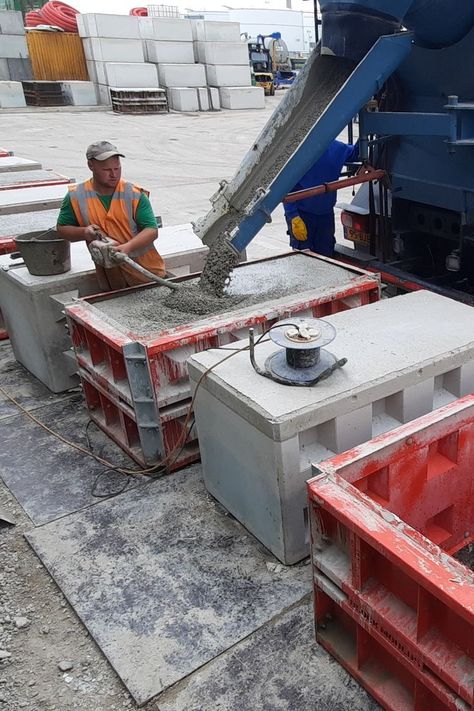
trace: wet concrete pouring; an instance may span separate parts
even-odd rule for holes
[[[207,317],[256,305],[291,294],[298,294],[316,287],[320,288],[345,284],[354,273],[349,270],[303,254],[295,254],[256,263],[248,263],[234,269],[222,296],[218,296],[200,288],[197,279],[183,282],[180,290],[171,294],[167,289],[156,287],[139,290],[134,293],[93,302],[101,316],[124,332],[142,336],[196,321],[198,315]]]

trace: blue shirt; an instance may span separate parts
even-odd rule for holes
[[[343,166],[358,159],[358,145],[353,146],[334,140],[329,147],[318,160],[293,188],[291,192],[303,190],[339,179]],[[317,215],[324,215],[332,212],[337,199],[337,191],[325,194],[311,197],[291,203],[284,204],[285,215],[291,219],[299,215],[299,210]]]

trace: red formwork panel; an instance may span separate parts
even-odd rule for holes
[[[474,708],[474,573],[449,555],[474,541],[474,395],[470,395],[318,465],[319,474],[308,482],[315,598],[316,639],[349,670],[385,708],[394,711],[429,711],[440,709],[466,710]]]
[[[165,453],[170,454],[169,443],[176,440],[182,430],[183,410],[187,411],[190,401],[190,389],[186,361],[193,353],[229,344],[247,336],[249,327],[254,327],[257,332],[262,332],[278,320],[299,313],[321,317],[374,302],[380,299],[380,282],[379,277],[328,259],[306,255],[310,259],[318,259],[351,271],[347,283],[329,288],[312,296],[310,292],[288,296],[285,300],[271,301],[253,306],[243,311],[228,312],[192,323],[153,333],[146,337],[124,333],[108,322],[95,305],[111,297],[110,293],[80,299],[66,309],[73,344],[81,378],[95,383],[116,402],[133,409],[133,398],[128,379],[123,349],[128,343],[137,342],[144,347],[157,410],[164,428]],[[126,299],[128,294],[156,287],[152,285],[123,289],[120,297]],[[186,451],[174,463],[172,468],[179,468],[189,462],[190,452]],[[107,424],[101,424],[102,428],[127,451],[126,441],[120,442]],[[151,464],[137,450],[130,455],[141,464]],[[189,444],[195,450],[194,461],[199,457],[196,442]],[[190,275],[173,281],[185,281],[197,276]],[[293,257],[295,253],[281,255],[273,259]]]
[[[12,151],[7,151],[9,150],[0,147],[0,158],[4,157],[8,157],[14,155]]]

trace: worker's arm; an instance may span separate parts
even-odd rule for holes
[[[97,238],[95,230],[100,228],[96,225],[91,225],[84,227],[79,226],[77,219],[73,210],[69,193],[63,198],[57,222],[57,230],[62,238],[70,242],[84,241],[88,242]]]
[[[136,212],[135,219],[138,229],[138,234],[126,243],[118,245],[113,249],[128,255],[133,254],[133,252],[142,251],[156,240],[158,236],[157,222],[150,202],[146,194],[142,193]]]

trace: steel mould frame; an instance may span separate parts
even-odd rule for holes
[[[380,300],[380,283],[377,276],[352,267],[355,276],[347,283],[313,295],[311,291],[274,301],[264,302],[244,311],[229,312],[204,320],[140,337],[126,334],[111,325],[93,305],[109,298],[109,293],[84,298],[65,308],[87,406],[91,417],[112,439],[140,464],[147,466],[155,464],[170,454],[181,436],[183,423],[190,404],[190,389],[186,361],[193,353],[226,345],[246,337],[249,327],[254,327],[260,333],[278,320],[302,312],[310,313],[317,318]],[[169,468],[173,470],[199,458],[198,444],[192,433],[191,440],[178,459]],[[120,293],[124,297],[136,291],[156,287],[151,285],[128,288]],[[133,369],[140,369],[140,379],[131,375]],[[174,280],[181,281],[197,277],[191,275]],[[318,257],[317,259],[335,264],[334,260]],[[135,366],[130,358],[126,353],[134,353]],[[276,259],[290,256],[286,253]],[[156,435],[149,437],[152,430]]]
[[[314,467],[318,475],[308,482],[311,525],[317,640],[387,709],[394,711],[453,709],[474,709],[474,573],[450,556],[474,540],[474,395],[469,395],[397,429]]]

